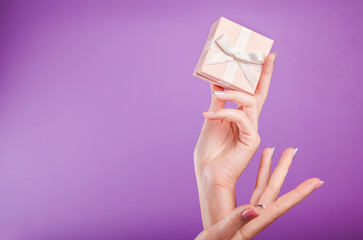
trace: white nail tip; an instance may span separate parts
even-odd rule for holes
[[[293,155],[293,159],[294,158],[298,150],[298,148],[295,148]]]
[[[227,93],[224,91],[214,91],[212,92],[216,95],[222,95]]]
[[[275,146],[274,148],[273,146],[271,153],[271,158],[274,154]]]

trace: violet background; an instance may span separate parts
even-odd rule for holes
[[[362,1],[325,1],[321,0],[291,1],[69,1],[18,1],[2,0],[0,4],[0,239],[14,240],[59,239],[192,239],[202,230],[193,164],[193,151],[204,119],[201,112],[207,110],[210,102],[210,89],[208,83],[191,76],[213,22],[224,16],[275,40],[273,50],[278,53],[269,96],[260,119],[261,146],[237,186],[238,204],[247,204],[253,189],[261,151],[266,147],[276,147],[274,166],[285,147],[300,147],[281,193],[286,193],[308,177],[319,177],[325,181],[325,185],[259,235],[256,239],[362,239],[363,210],[362,173],[362,121],[363,83],[361,75],[363,60]]]

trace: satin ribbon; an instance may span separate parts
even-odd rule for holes
[[[223,80],[224,80],[230,83],[232,82],[239,66],[246,77],[252,88],[255,89],[258,82],[256,74],[254,70],[255,69],[261,72],[263,64],[265,60],[265,54],[262,52],[248,52],[244,53],[244,49],[248,41],[250,34],[243,34],[244,33],[242,30],[238,39],[235,47],[234,48],[223,34],[215,40],[215,44],[212,43],[211,49],[215,51],[207,60],[206,65],[209,65],[221,63],[230,62],[228,66],[224,75]]]

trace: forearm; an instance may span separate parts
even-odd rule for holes
[[[226,216],[236,208],[236,197],[234,188],[228,189],[214,184],[212,180],[205,174],[200,174],[196,174],[201,213],[203,224],[204,229],[208,228],[220,221],[220,220]]]

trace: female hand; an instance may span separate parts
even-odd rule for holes
[[[255,206],[249,205],[245,205],[237,208],[219,222],[206,230],[202,231],[196,238],[196,240],[213,240],[230,239],[247,223],[251,220],[255,218],[259,215],[258,210]]]
[[[276,54],[269,54],[266,58],[263,68],[258,86],[254,95],[231,90],[223,91],[221,87],[211,84],[212,94],[211,104],[208,112],[203,114],[206,118],[194,152],[194,160],[201,208],[204,227],[209,227],[225,216],[236,207],[234,187],[238,179],[255,153],[260,143],[260,139],[257,131],[258,125],[258,118],[267,95],[273,70]],[[238,104],[237,109],[225,109],[225,101],[231,101]],[[213,213],[213,209],[220,209],[217,213]]]
[[[251,239],[272,223],[278,218],[284,214],[312,193],[316,189],[323,185],[324,182],[317,178],[311,178],[301,183],[298,187],[286,194],[278,198],[280,191],[293,159],[297,153],[297,149],[289,148],[284,151],[273,173],[270,176],[272,158],[274,149],[268,148],[263,151],[261,159],[255,187],[250,201],[251,205],[260,206],[259,217],[244,225],[237,233],[233,239]]]
[[[293,158],[296,153],[296,149],[289,148],[285,150],[279,162],[272,175],[270,177],[271,162],[273,150],[268,148],[263,151],[261,161],[256,183],[256,187],[251,198],[251,204],[237,208],[219,222],[211,227],[203,231],[196,239],[200,240],[229,239],[247,240],[251,239],[300,202],[321,186],[323,183],[319,178],[311,178],[301,183],[298,187],[278,198],[279,193]],[[251,209],[248,215],[248,219],[244,218],[240,215],[248,209]],[[255,213],[254,206],[259,205],[257,214]]]

